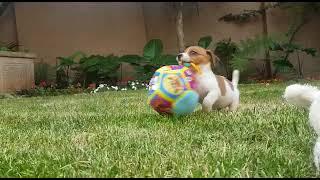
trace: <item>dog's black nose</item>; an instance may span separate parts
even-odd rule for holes
[[[179,54],[178,54],[177,58],[178,57],[179,60],[183,55],[182,53]]]

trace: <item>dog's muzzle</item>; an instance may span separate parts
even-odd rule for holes
[[[181,53],[177,55],[176,60],[179,62],[190,62],[190,60],[189,56],[185,53]]]

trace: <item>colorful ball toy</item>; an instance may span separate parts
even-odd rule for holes
[[[196,88],[195,77],[193,73],[189,68],[182,65],[172,65],[159,68],[154,74],[149,84],[148,103],[152,108],[160,114],[173,115],[184,115],[192,113],[195,109],[198,103],[199,95],[193,90]]]

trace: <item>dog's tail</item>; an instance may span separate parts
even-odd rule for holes
[[[239,70],[234,70],[232,74],[232,86],[233,84],[234,88],[237,88],[239,80],[239,76],[240,76]]]
[[[288,86],[285,91],[283,96],[286,100],[288,102],[295,105],[305,107],[309,107],[316,97],[318,93],[320,96],[320,91],[315,87],[308,85],[293,84],[293,85]]]

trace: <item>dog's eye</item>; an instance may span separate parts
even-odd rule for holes
[[[191,50],[190,55],[194,55],[199,54],[197,52],[193,51],[192,52]]]

